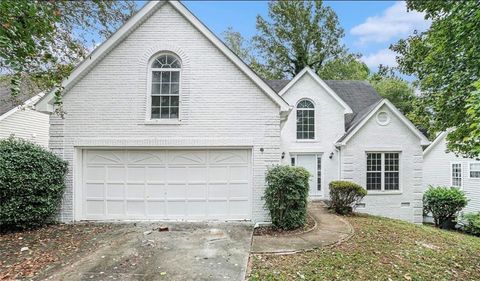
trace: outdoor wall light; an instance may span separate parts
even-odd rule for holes
[[[285,152],[282,152],[281,157],[281,159],[284,159],[285,157]]]
[[[329,155],[329,159],[332,159],[334,155],[334,154],[332,151]]]
[[[264,153],[262,152],[264,152],[264,148],[260,148],[260,152]]]

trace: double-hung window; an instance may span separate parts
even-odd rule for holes
[[[398,191],[400,188],[400,182],[399,171],[400,164],[399,162],[400,158],[400,154],[397,152],[367,152],[367,159],[366,186],[367,190],[376,191]]]
[[[179,100],[181,64],[179,59],[172,54],[166,53],[168,54],[161,54],[155,58],[151,66],[151,119],[179,119]]]
[[[462,164],[460,163],[452,163],[451,166],[451,185],[455,187],[461,187],[462,185]]]
[[[305,139],[307,140],[311,140],[315,139],[315,110],[314,105],[311,101],[307,100],[302,100],[297,104],[296,111],[297,135],[297,139],[301,140]]]
[[[470,178],[475,178],[480,179],[480,162],[469,163],[469,170]]]

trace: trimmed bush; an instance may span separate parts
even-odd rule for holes
[[[37,227],[53,221],[59,207],[65,186],[64,179],[67,172],[67,162],[45,149],[39,146],[24,140],[13,138],[0,140],[0,226],[1,230],[21,229]]]
[[[436,187],[430,186],[423,196],[423,204],[425,212],[432,214],[434,220],[435,226],[447,229],[453,228],[455,225],[454,220],[458,212],[462,210],[467,205],[468,201],[463,191],[455,187],[448,187],[440,186]]]
[[[336,213],[344,215],[352,212],[356,204],[360,202],[367,194],[367,190],[361,186],[353,182],[347,181],[332,181],[329,185],[330,193],[330,197],[329,208],[335,211]]]
[[[310,175],[308,171],[303,168],[283,165],[273,167],[269,170],[266,177],[267,185],[264,198],[266,207],[269,210],[273,226],[280,229],[287,230],[293,229],[305,226],[307,215],[307,205],[309,186],[309,179]]]
[[[480,237],[480,212],[476,212],[478,213],[469,213],[462,215],[460,221],[462,225],[462,230],[466,233]]]

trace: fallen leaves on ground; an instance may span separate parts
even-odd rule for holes
[[[99,241],[98,236],[103,234],[111,230],[116,227],[115,225],[84,223],[78,224],[63,224],[51,225],[34,230],[22,231],[4,234],[0,234],[0,280],[6,280],[31,278],[37,275],[41,272],[57,266],[69,264],[73,258],[96,247]]]
[[[308,280],[436,280],[480,280],[480,238],[463,234],[458,232],[441,230],[428,226],[416,225],[396,220],[364,215],[345,217],[351,223],[355,230],[355,235],[349,240],[336,246],[303,253],[282,256],[262,255],[256,255],[252,256],[253,267],[250,276],[250,281],[265,280],[300,280],[304,278]]]

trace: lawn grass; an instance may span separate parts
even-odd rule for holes
[[[251,258],[253,267],[250,276],[250,281],[263,280],[430,280],[480,280],[480,238],[463,234],[458,232],[440,230],[430,226],[416,225],[396,220],[364,215],[357,215],[345,218],[351,223],[355,230],[355,235],[349,240],[337,246],[297,254],[280,256],[256,255]]]

